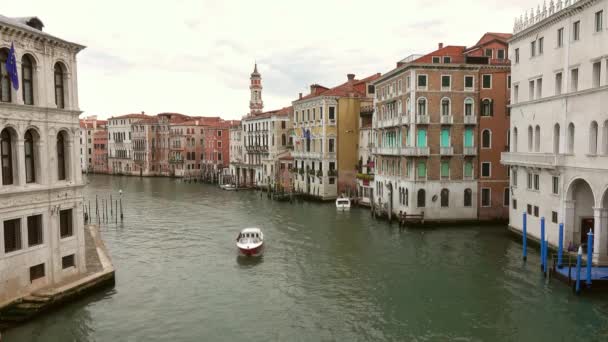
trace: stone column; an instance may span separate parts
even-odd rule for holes
[[[564,200],[563,218],[564,228],[565,229],[564,236],[564,246],[568,246],[569,242],[574,242],[576,234],[575,211],[575,201],[571,200]]]
[[[593,263],[600,264],[607,265],[608,263],[608,208],[594,208],[594,238]]]
[[[16,170],[18,178],[16,183],[20,186],[24,186],[26,182],[25,171],[25,155],[24,140],[21,136],[17,140],[17,155],[16,162],[17,160]]]

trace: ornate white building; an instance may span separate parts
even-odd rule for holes
[[[534,237],[540,237],[540,218],[545,217],[548,237],[551,244],[558,245],[559,222],[564,224],[565,247],[571,242],[576,245],[586,242],[586,233],[591,229],[595,232],[593,261],[597,263],[608,264],[608,21],[608,0],[561,1],[557,0],[516,21],[509,49],[512,63],[511,121],[511,137],[510,152],[502,154],[502,163],[511,166],[511,187],[510,226],[517,231],[522,231],[523,213],[527,212],[527,232]]]
[[[50,35],[42,31],[43,23],[37,17],[19,18],[8,18],[0,15],[0,231],[0,304],[40,288],[61,282],[69,278],[86,272],[84,245],[83,206],[81,167],[79,161],[79,115],[76,55],[85,47]],[[19,83],[17,88],[9,76],[5,65],[12,44],[14,44]]]

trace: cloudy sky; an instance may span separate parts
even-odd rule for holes
[[[249,97],[249,77],[256,59],[263,78],[263,98],[266,110],[287,106],[312,83],[333,86],[345,81],[347,72],[361,77],[390,70],[396,61],[414,53],[427,53],[434,50],[439,42],[454,45],[473,45],[485,31],[511,32],[514,18],[541,1],[502,1],[494,0],[444,1],[410,0],[382,1],[335,0],[279,1],[235,1],[172,0],[168,1],[109,0],[98,1],[68,0],[20,0],[3,3],[1,14],[8,16],[37,16],[45,23],[45,32],[88,46],[79,55],[79,84],[80,106],[85,115],[109,116],[144,111],[149,114],[168,111],[194,115],[219,115],[227,119],[238,118],[247,113]]]

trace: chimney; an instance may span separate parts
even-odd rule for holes
[[[300,91],[299,95],[299,99],[302,99],[302,94]]]
[[[347,79],[350,81],[354,80],[355,76],[355,74],[350,73],[348,74],[347,75]]]
[[[438,45],[438,49],[442,49],[443,48],[443,44],[441,41]]]
[[[142,113],[140,114],[145,115],[145,112],[143,111],[140,112]]]

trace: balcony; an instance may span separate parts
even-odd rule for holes
[[[451,115],[442,115],[440,119],[440,123],[444,125],[452,125],[453,123],[453,116]]]
[[[476,116],[474,115],[465,115],[464,118],[464,124],[467,125],[476,125],[477,121]]]
[[[429,154],[429,147],[417,147],[416,150],[416,155],[419,156],[428,156]]]
[[[427,115],[417,115],[416,118],[416,123],[419,124],[429,124],[429,116]]]
[[[323,155],[324,160],[325,159],[334,160],[336,159],[336,153],[334,152],[328,152]]]
[[[411,146],[409,147],[403,147],[401,150],[401,154],[407,156],[412,156],[416,155],[416,147],[411,147]]]
[[[446,147],[440,147],[440,155],[445,156],[452,156],[454,154],[453,150],[453,146],[450,146]]]
[[[379,120],[377,121],[377,125],[375,125],[379,128],[384,128],[393,127],[401,125],[401,118],[399,117],[392,117],[394,118]]]
[[[396,147],[379,147],[375,149],[377,151],[374,153],[378,154],[385,155],[400,155],[400,148]]]
[[[467,146],[463,147],[463,154],[469,156],[475,156],[476,154],[476,147],[465,147]]]
[[[295,151],[291,153],[294,158],[303,159],[320,159],[321,157],[321,153],[317,152],[309,152],[299,151]]]
[[[532,153],[510,152],[503,152],[501,155],[501,163],[505,165],[522,166],[542,168],[549,169],[555,169],[559,165],[563,164],[564,160],[564,155],[555,154],[551,153]]]

